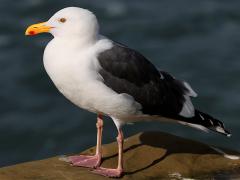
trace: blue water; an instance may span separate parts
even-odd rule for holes
[[[140,1],[136,0],[127,1],[107,0],[103,1],[93,0],[75,0],[70,1],[56,0],[25,0],[17,1],[1,0],[0,7],[0,111],[0,166],[12,165],[21,162],[44,158],[64,154],[69,154],[79,152],[95,144],[96,135],[95,124],[96,119],[95,115],[75,107],[58,92],[44,70],[42,62],[42,54],[45,46],[52,37],[48,35],[41,35],[34,37],[24,37],[24,31],[28,25],[46,20],[59,9],[69,6],[76,6],[87,8],[96,13],[100,23],[102,33],[110,38],[125,44],[140,51],[158,67],[171,73],[176,77],[188,81],[199,95],[193,102],[196,107],[213,115],[224,121],[226,125],[233,135],[230,139],[214,133],[207,134],[194,129],[178,125],[157,123],[141,123],[124,127],[125,137],[137,132],[149,130],[159,130],[211,144],[239,150],[240,146],[239,140],[240,136],[240,79],[240,1],[203,0],[199,1],[183,0]],[[107,143],[115,140],[116,130],[111,120],[106,118],[104,132],[104,142]]]

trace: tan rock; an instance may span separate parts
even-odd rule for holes
[[[225,149],[218,152],[207,145],[168,134],[160,132],[147,132],[143,133],[140,133],[125,140],[124,149],[124,156],[125,174],[121,179],[180,179],[185,178],[210,179],[214,177],[240,178],[240,160],[238,159],[239,153]],[[24,163],[12,166],[6,167],[0,169],[0,180],[76,180],[81,179],[86,180],[105,179],[107,178],[91,173],[90,169],[70,166],[68,163],[59,160],[59,157],[55,157],[48,159]],[[103,146],[103,153],[104,157],[102,166],[106,167],[116,167],[117,163],[117,145],[115,142]],[[83,152],[85,154],[94,154],[95,150],[95,147]],[[228,157],[227,154],[235,155]],[[226,153],[224,158],[223,151]]]

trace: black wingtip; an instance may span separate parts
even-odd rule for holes
[[[198,110],[195,110],[195,116],[192,121],[192,122],[195,121],[195,124],[198,124],[204,127],[220,134],[224,135],[228,137],[231,137],[231,133],[227,130],[226,129],[223,122],[219,121],[218,119],[214,118],[208,114],[202,112]]]
[[[225,130],[226,132],[226,136],[230,138],[232,135],[229,131]]]
[[[225,130],[225,133],[220,133],[224,135],[225,135],[225,136],[230,138],[232,135],[229,131]]]
[[[223,127],[217,126],[215,127],[208,127],[209,129],[220,134],[224,135],[228,137],[231,137],[232,135],[228,130],[227,131],[223,125]]]

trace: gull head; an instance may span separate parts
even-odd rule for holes
[[[25,33],[25,35],[36,35],[40,33],[50,33],[55,37],[72,37],[77,38],[75,37],[84,38],[90,38],[96,36],[98,32],[98,23],[96,17],[93,13],[88,10],[82,8],[74,7],[67,7],[55,13],[48,21],[40,23],[34,24],[28,27]]]

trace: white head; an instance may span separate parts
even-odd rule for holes
[[[85,9],[80,8],[76,7],[68,7],[61,10],[56,13],[46,22],[32,25],[28,27],[25,34],[28,35],[35,35],[40,33],[47,32],[51,33],[54,37],[63,37],[61,38],[68,37],[90,38],[95,38],[98,32],[98,23],[95,15],[91,12]]]

